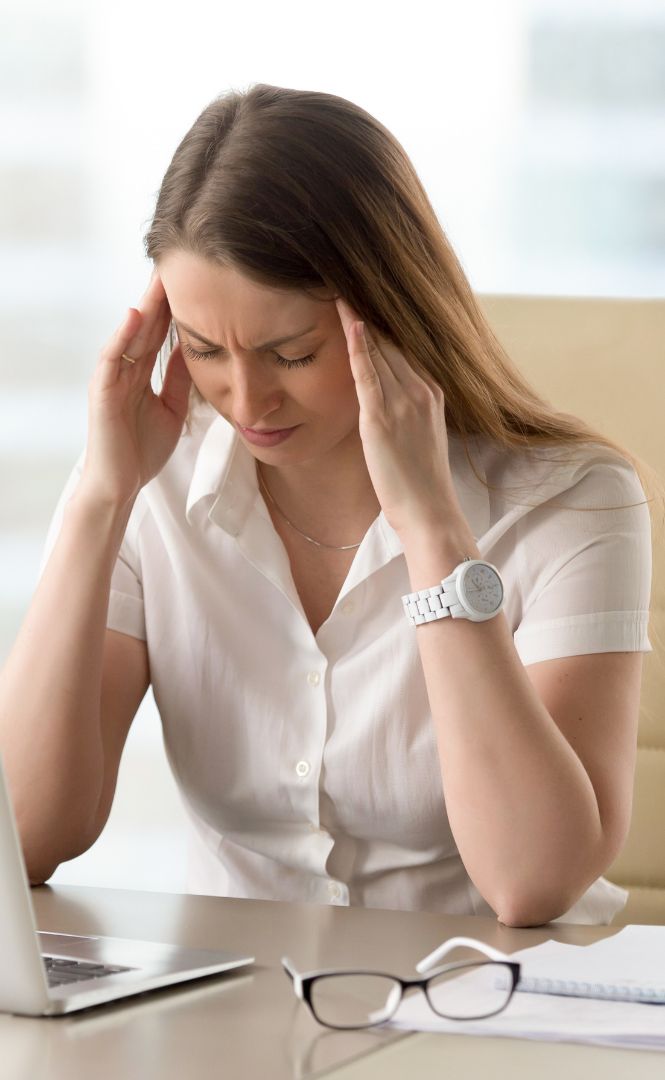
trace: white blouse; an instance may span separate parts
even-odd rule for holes
[[[255,462],[230,425],[207,405],[199,410],[160,475],[140,490],[113,574],[107,626],[147,641],[153,690],[162,721],[166,751],[191,822],[189,889],[206,894],[469,914],[493,914],[467,875],[448,823],[434,731],[414,629],[404,618],[400,596],[411,589],[402,544],[381,513],[367,531],[329,617],[313,635],[295,588],[286,551],[273,526],[257,482]],[[449,438],[450,463],[459,501],[483,557],[498,566],[505,582],[505,612],[523,665],[571,655],[616,651],[652,651],[647,634],[651,571],[650,519],[647,505],[620,510],[608,508],[645,499],[635,471],[595,445],[577,452],[577,464],[554,462],[570,450],[506,452],[482,436],[470,439],[475,468],[494,489],[488,490],[474,475],[458,436]],[[624,905],[626,893],[600,878],[565,917],[577,921],[606,922]],[[44,562],[59,530],[63,507],[81,475],[82,454],[61,496],[47,538]]]

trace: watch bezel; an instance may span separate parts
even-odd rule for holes
[[[505,592],[502,578],[497,568],[492,564],[482,559],[466,560],[461,566],[456,581],[457,600],[473,621],[487,621],[497,615],[502,609],[504,602]],[[476,565],[481,565],[490,569],[494,574],[499,584],[501,591],[501,597],[498,606],[490,612],[481,612],[476,609],[467,598],[464,587],[464,583],[467,573]]]

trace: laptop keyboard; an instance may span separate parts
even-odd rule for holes
[[[78,961],[74,959],[42,955],[45,966],[49,988],[103,977],[132,969],[126,967],[112,966],[86,961]]]

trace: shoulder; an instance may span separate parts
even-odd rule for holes
[[[566,537],[572,543],[589,537],[620,531],[650,537],[651,519],[643,488],[634,466],[617,452],[598,443],[536,446],[515,449],[502,446],[486,436],[475,435],[467,439],[468,460],[458,437],[454,441],[453,456],[455,475],[464,479],[458,486],[461,503],[475,529],[474,536],[483,538],[484,545],[491,547],[504,537],[511,537],[514,544],[530,540],[547,546],[555,534],[558,543]]]
[[[633,464],[611,448],[595,442],[536,446],[515,449],[502,447],[493,440],[481,436],[475,438],[471,454],[475,450],[487,484],[509,500],[523,495],[526,505],[539,506],[553,498],[573,509],[590,509],[603,510],[645,502],[645,493]]]

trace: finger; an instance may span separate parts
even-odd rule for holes
[[[351,326],[354,320],[360,319],[359,313],[346,301],[339,297],[334,301],[347,339],[348,340],[352,334]]]
[[[430,372],[420,366],[417,370],[413,369],[415,375],[423,380],[426,384],[432,393],[436,395],[443,393],[443,389]]]
[[[174,347],[169,359],[160,396],[165,405],[177,416],[181,417],[184,421],[187,415],[189,404],[189,397],[192,379],[183,357],[181,348],[179,344]]]
[[[364,340],[365,346],[375,368],[386,390],[393,388],[400,383],[399,372],[400,365],[404,366],[403,357],[399,350],[386,339],[380,337],[374,329],[364,323]]]
[[[374,337],[366,323],[364,325],[364,333],[361,337],[359,345],[357,344],[353,329],[355,323],[360,320],[360,316],[348,303],[339,297],[335,302],[345,334],[350,357],[352,348],[365,350],[370,355],[373,365],[379,377],[393,374],[387,366]]]
[[[115,357],[119,356],[121,352],[125,350],[129,343],[137,333],[140,326],[141,318],[140,314],[133,308],[129,308],[122,322],[118,327],[102,350],[102,355],[106,357]]]
[[[365,410],[369,413],[373,413],[378,410],[385,411],[385,402],[383,386],[373,358],[367,345],[362,322],[355,320],[350,327],[349,357],[351,369],[361,410]]]
[[[397,347],[370,325],[365,322],[365,333],[366,345],[380,378],[391,378],[400,383],[400,372],[405,366],[403,356]],[[348,302],[339,298],[336,302],[341,321],[349,344],[351,340],[351,326],[354,321],[361,318]]]
[[[147,345],[148,354],[156,355],[165,342],[172,321],[171,312],[167,303],[157,314]]]
[[[99,359],[89,383],[89,390],[93,392],[97,388],[104,390],[114,385],[118,380],[122,365],[130,367],[122,358],[122,354],[127,351],[139,328],[141,316],[135,309],[130,308],[123,321],[100,352]]]
[[[135,338],[130,344],[129,354],[137,361],[149,361],[151,367],[154,362],[156,353],[164,339],[170,318],[170,311],[167,298],[160,277],[156,276],[151,282],[141,302],[140,312],[141,316],[141,323]]]
[[[171,320],[171,314],[170,307],[162,281],[156,268],[150,283],[142,300],[140,309],[148,323],[146,327],[147,332],[146,349],[148,354],[157,352],[164,342]]]

